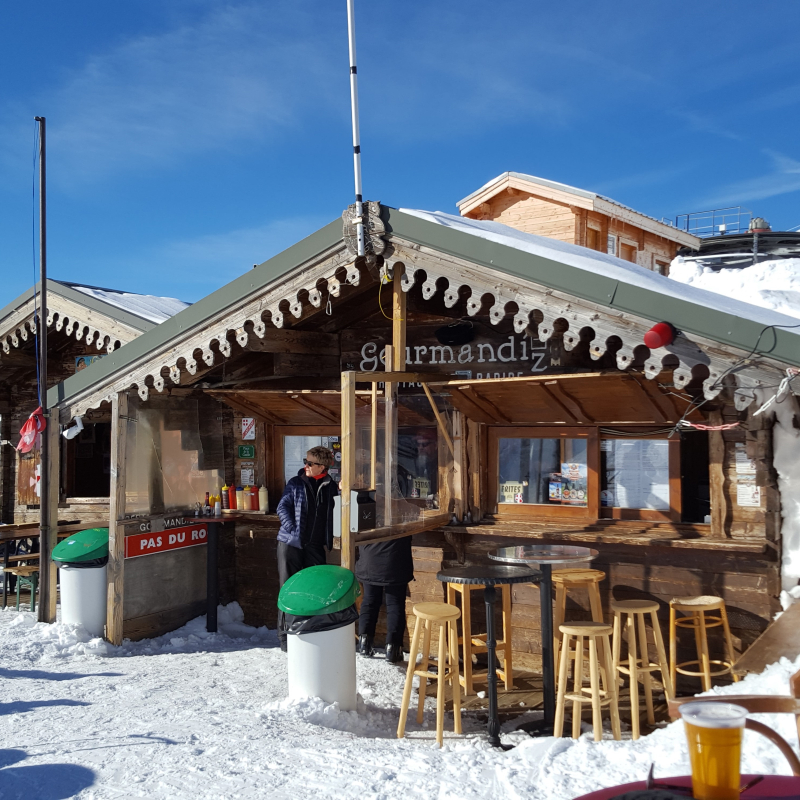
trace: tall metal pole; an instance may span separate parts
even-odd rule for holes
[[[354,0],[347,0],[349,50],[350,66],[351,112],[353,140],[356,206],[357,228],[357,247],[359,256],[363,256],[365,252],[365,243],[363,217],[362,197],[361,157],[359,123],[357,71],[356,58]]]
[[[39,362],[39,383],[43,415],[48,424],[51,424],[47,403],[47,270],[46,229],[46,122],[44,117],[34,117],[39,124],[39,178],[40,254],[40,299],[38,324]],[[50,586],[49,556],[50,552],[49,507],[49,476],[48,463],[49,457],[48,434],[41,436],[39,489],[40,493],[40,599],[46,599],[54,588]],[[38,612],[38,620],[48,622],[48,603],[40,602]]]

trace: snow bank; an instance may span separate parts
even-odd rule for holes
[[[800,318],[800,258],[778,259],[763,261],[753,266],[740,269],[723,269],[716,271],[698,264],[690,258],[686,259],[679,256],[671,264],[669,278],[683,284],[710,291],[754,305],[773,310],[789,316]]]

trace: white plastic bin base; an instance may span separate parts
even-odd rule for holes
[[[61,622],[82,624],[88,632],[96,636],[103,637],[106,622],[107,594],[107,567],[77,568],[66,563],[59,566],[60,582]]]
[[[289,634],[287,638],[289,697],[294,698],[307,696],[320,698],[329,703],[338,702],[342,710],[356,710],[356,675],[355,622],[335,630],[302,634]]]

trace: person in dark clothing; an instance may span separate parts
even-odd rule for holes
[[[406,621],[405,604],[409,583],[414,579],[411,537],[407,536],[399,539],[360,546],[358,559],[356,563],[356,576],[363,586],[363,592],[359,621],[359,653],[368,657],[374,654],[373,643],[376,625],[381,606],[385,599],[387,618],[386,660],[390,662],[403,661],[403,639]]]
[[[331,550],[333,546],[333,525],[334,497],[338,495],[338,487],[327,472],[334,461],[333,453],[326,447],[313,447],[307,454],[302,471],[288,481],[277,507],[277,513],[281,523],[277,538],[277,554],[279,581],[281,587],[291,576],[305,568],[326,563],[326,549]],[[278,637],[282,651],[286,649],[285,614],[279,610],[278,625]]]

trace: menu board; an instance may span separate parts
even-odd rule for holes
[[[602,441],[602,450],[605,456],[605,481],[606,487],[601,496],[602,504],[620,508],[668,510],[670,506],[669,485],[669,443],[666,439],[656,440],[619,439]]]

